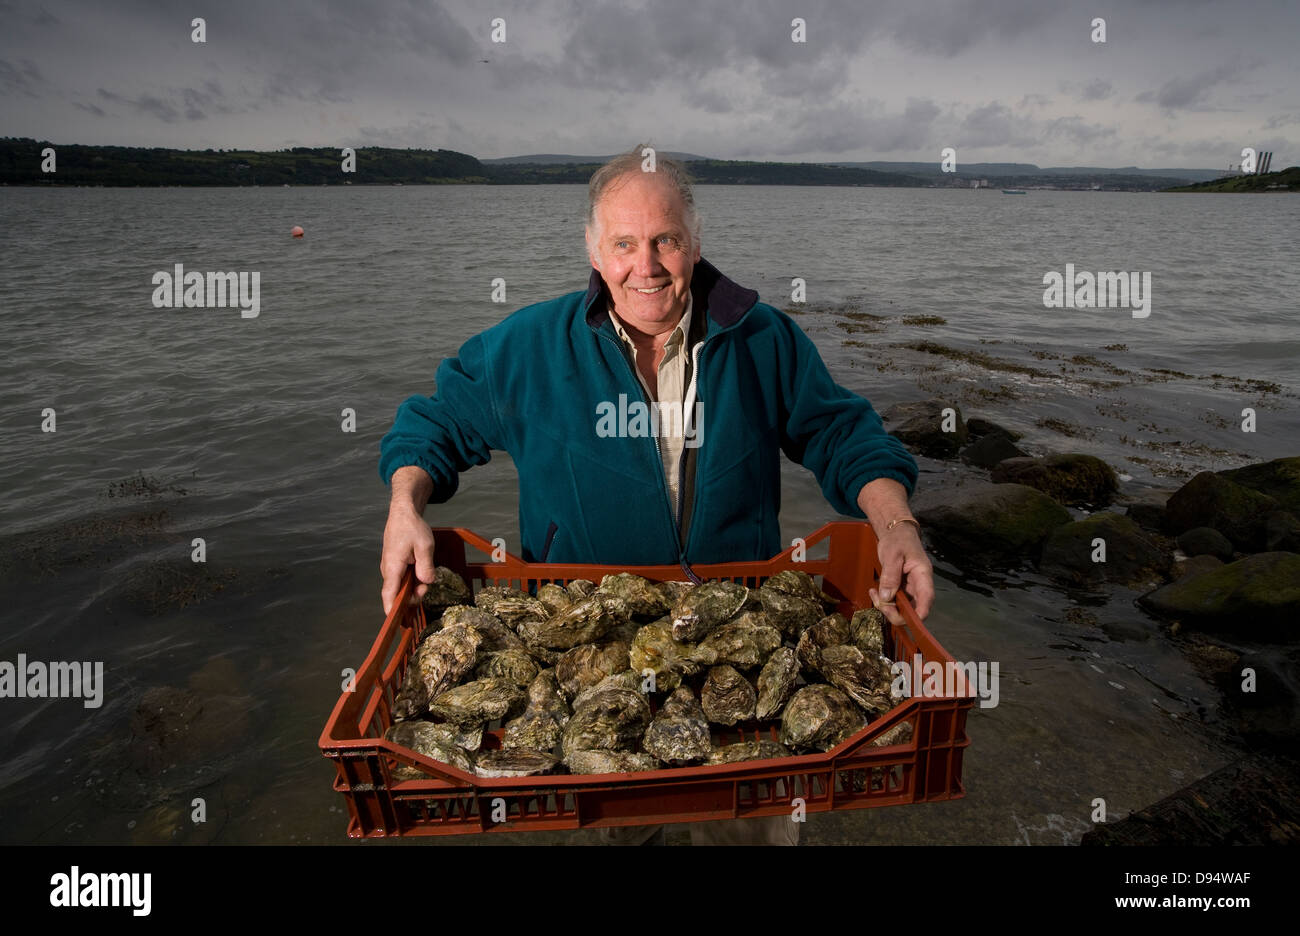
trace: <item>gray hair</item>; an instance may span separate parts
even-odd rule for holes
[[[641,143],[630,151],[616,156],[595,171],[589,181],[589,203],[587,219],[587,227],[598,232],[599,226],[596,217],[596,206],[610,185],[625,175],[643,172],[644,150],[655,149],[648,143]],[[683,163],[655,151],[654,159],[655,171],[674,187],[686,207],[686,221],[693,243],[698,244],[700,237],[700,218],[693,195],[693,183]]]

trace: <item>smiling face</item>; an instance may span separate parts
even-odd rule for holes
[[[637,171],[617,179],[606,189],[595,208],[595,225],[587,230],[588,251],[593,267],[599,271],[611,294],[618,319],[635,330],[650,336],[670,333],[684,313],[694,265],[700,258],[699,242],[693,238],[687,220],[687,206],[674,187],[654,174]]]

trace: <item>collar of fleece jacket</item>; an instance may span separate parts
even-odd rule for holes
[[[758,300],[758,292],[738,285],[702,257],[694,267],[691,283],[691,291],[696,312],[706,310],[709,317],[721,328],[729,327],[739,321]],[[611,299],[608,289],[598,271],[593,268],[583,306],[587,323],[593,328],[599,328],[609,321],[608,309]]]

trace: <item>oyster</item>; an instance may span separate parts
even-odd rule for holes
[[[555,665],[555,676],[564,695],[571,699],[583,690],[598,683],[607,676],[627,670],[629,666],[628,644],[621,641],[615,641],[605,644],[582,644],[563,653]]]
[[[478,648],[483,640],[482,634],[475,628],[462,624],[453,624],[429,635],[420,645],[408,666],[405,678],[407,682],[418,680],[423,684],[424,698],[431,701],[441,693],[456,685],[465,674],[470,672],[476,660]],[[419,689],[412,691],[418,695]]]
[[[847,695],[833,686],[819,684],[804,687],[796,692],[786,707],[782,717],[780,732],[780,742],[792,748],[814,748],[824,751],[829,750],[865,726],[866,722],[862,713]]]
[[[840,689],[871,715],[879,715],[893,707],[889,680],[881,678],[881,669],[878,660],[868,657],[854,645],[835,645],[821,651],[817,669],[830,684]]]
[[[739,742],[716,748],[708,754],[705,764],[711,766],[749,760],[767,759],[790,756],[791,752],[781,744],[770,740],[758,740],[760,741]]]
[[[750,591],[745,586],[726,581],[700,585],[682,594],[674,604],[670,615],[671,619],[672,637],[679,642],[696,642],[739,612]]]
[[[758,692],[755,715],[760,720],[775,717],[794,692],[796,683],[800,674],[800,667],[795,651],[787,647],[780,647],[772,654],[760,672],[757,681]]]
[[[584,579],[576,579],[569,582],[566,589],[569,596],[570,601],[575,601],[590,596],[596,589],[595,583]]]
[[[782,637],[779,631],[768,624],[765,616],[760,612],[746,612],[717,628],[700,642],[692,658],[703,665],[729,664],[746,669],[761,666],[782,643]]]
[[[447,608],[441,618],[443,628],[456,624],[470,625],[481,634],[483,640],[479,648],[480,652],[488,652],[512,649],[524,649],[525,645],[515,632],[504,624],[494,615],[480,608],[466,605],[458,605]]]
[[[832,614],[823,618],[814,625],[808,628],[799,636],[796,651],[800,664],[810,670],[816,670],[820,663],[821,651],[831,646],[847,643],[850,635],[849,621],[840,614]]]
[[[447,727],[423,721],[405,721],[392,725],[385,734],[385,739],[441,763],[450,765],[469,773],[474,771],[473,759],[455,741],[456,733]],[[430,775],[417,768],[399,763],[392,770],[393,778],[399,780],[428,779]]]
[[[629,669],[606,677],[594,686],[585,689],[572,699],[572,707],[574,711],[583,704],[597,691],[614,688],[641,691],[642,677],[633,670]]]
[[[787,636],[796,640],[802,635],[803,631],[819,622],[824,617],[824,610],[821,602],[804,596],[790,594],[775,588],[764,587],[759,589],[762,604],[770,623]]]
[[[628,617],[626,604],[614,596],[595,593],[591,596],[580,600],[561,612],[547,619],[525,621],[520,626],[520,635],[529,645],[554,650],[566,650],[582,644],[595,642]]]
[[[885,636],[889,631],[889,624],[883,613],[874,607],[855,611],[850,622],[850,635],[848,641],[873,658],[883,653]]]
[[[670,764],[691,762],[706,757],[712,748],[709,729],[704,712],[690,689],[682,685],[670,695],[645,732],[643,747],[645,751]]]
[[[521,687],[527,687],[537,677],[539,670],[537,664],[523,649],[511,649],[491,652],[485,655],[481,654],[474,673],[476,679],[491,677],[504,677]]]
[[[536,597],[546,608],[551,615],[557,613],[568,607],[575,600],[563,586],[553,583],[546,583],[539,588]]]
[[[474,597],[474,604],[478,607],[492,613],[497,603],[504,599],[515,599],[531,597],[524,591],[509,586],[485,586]]]
[[[502,746],[509,749],[526,748],[541,751],[550,751],[558,744],[562,736],[563,728],[570,716],[568,707],[561,697],[553,671],[545,671],[537,676],[528,688],[528,704],[523,714],[507,723],[503,735]]]
[[[695,587],[693,583],[681,581],[666,581],[656,583],[654,587],[658,590],[671,608],[683,594]]]
[[[911,721],[904,721],[894,726],[882,734],[872,742],[872,746],[880,747],[907,743],[911,740],[913,733],[913,726]]]
[[[612,575],[607,575],[602,579],[598,591],[620,597],[627,605],[631,616],[647,619],[655,619],[668,613],[671,606],[662,593],[653,583],[643,577],[629,573],[619,573]]]
[[[491,612],[507,626],[520,631],[527,625],[547,620],[551,615],[549,608],[538,599],[526,595],[521,597],[500,597],[492,603]]]
[[[724,664],[710,668],[700,693],[702,707],[710,721],[722,725],[733,725],[740,721],[752,719],[755,714],[757,694],[752,684],[733,667]]]
[[[423,598],[424,608],[434,610],[444,607],[473,601],[471,590],[462,577],[450,569],[439,565],[435,570],[435,581],[430,584]]]
[[[514,777],[530,776],[549,773],[559,764],[559,758],[542,751],[516,748],[509,750],[500,750],[485,752],[478,757],[474,770],[477,776],[485,778]]]
[[[680,685],[682,676],[690,676],[700,672],[700,665],[691,658],[697,649],[694,644],[675,642],[667,617],[640,628],[634,636],[629,651],[629,666],[639,674],[649,670],[655,674],[655,690],[661,692],[671,691]]]
[[[638,772],[659,769],[661,765],[652,755],[622,751],[592,750],[574,750],[565,754],[564,762],[572,774],[600,774]]]
[[[632,750],[641,739],[651,719],[650,709],[645,697],[638,690],[603,683],[581,694],[575,702],[574,713],[564,730],[562,743],[565,752],[576,750]]]
[[[436,719],[462,726],[470,726],[508,717],[523,710],[527,696],[512,680],[500,677],[490,677],[465,683],[435,696],[429,704],[429,714]]]

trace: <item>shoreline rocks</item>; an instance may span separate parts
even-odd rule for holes
[[[917,516],[923,528],[945,552],[958,554],[964,562],[983,567],[1004,560],[1037,559],[1041,544],[1055,528],[1070,522],[1071,516],[1065,508],[1040,491],[1026,485],[973,482],[954,490],[944,501],[918,511]]]
[[[1118,489],[1118,478],[1113,469],[1099,457],[1078,453],[1064,453],[1035,458],[1026,457],[1006,459],[993,468],[990,479],[995,483],[1017,483],[1038,489],[1062,504],[1069,506],[1106,506]]]

